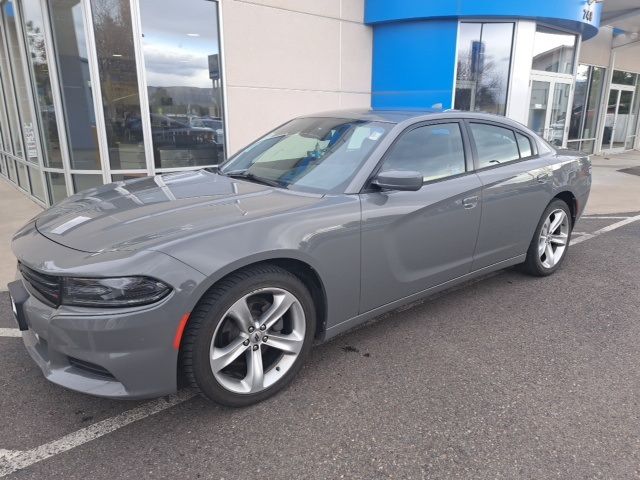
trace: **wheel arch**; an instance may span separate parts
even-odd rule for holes
[[[322,276],[312,259],[307,258],[299,252],[279,251],[261,253],[238,261],[219,269],[207,278],[196,292],[191,307],[191,311],[195,308],[205,293],[231,274],[241,270],[263,264],[270,264],[278,266],[298,277],[309,290],[312,296],[316,310],[316,337],[325,330],[328,313],[328,297]]]
[[[573,228],[577,219],[577,215],[578,209],[577,199],[573,192],[569,190],[565,190],[556,194],[552,200],[559,199],[563,201],[568,205],[571,215],[572,220],[571,227]]]

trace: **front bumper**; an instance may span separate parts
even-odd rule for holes
[[[49,306],[28,292],[32,287],[19,275],[19,284],[27,293],[26,300],[22,299],[21,306],[27,330],[23,332],[23,341],[30,355],[51,382],[76,391],[103,397],[123,399],[151,398],[175,392],[177,388],[177,351],[172,345],[181,317],[190,310],[195,286],[202,281],[202,275],[184,264],[159,252],[138,252],[129,263],[141,274],[151,274],[171,285],[174,289],[167,297],[152,305],[143,307],[103,309],[62,306],[57,308]],[[13,244],[14,250],[20,261],[47,274],[70,274],[70,269],[66,268],[64,272],[56,269],[44,270],[42,261],[34,251],[40,250],[47,259],[45,265],[71,265],[71,257],[76,256],[84,271],[87,264],[81,258],[85,254],[59,245],[41,236],[32,238],[32,242],[47,243],[47,249],[34,249],[32,244],[28,249],[29,255],[23,255],[27,250]],[[113,267],[121,275],[132,274],[117,261],[110,267],[102,266],[93,258],[93,269],[105,276],[112,276],[113,271],[104,271]]]

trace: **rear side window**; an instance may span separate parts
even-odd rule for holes
[[[419,127],[402,134],[392,147],[382,166],[382,170],[416,171],[422,173],[424,181],[436,180],[466,172],[465,163],[464,147],[459,123],[446,123]]]
[[[520,156],[523,158],[529,157],[533,155],[532,147],[529,138],[522,134],[516,132],[516,137],[518,145],[520,152]]]
[[[478,156],[479,168],[483,168],[520,159],[519,151],[515,136],[513,131],[509,129],[487,124],[471,123],[470,128],[476,147]]]

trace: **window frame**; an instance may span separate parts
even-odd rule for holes
[[[380,172],[385,162],[388,158],[396,144],[405,134],[422,127],[443,124],[457,124],[460,130],[463,146],[463,151],[465,162],[465,171],[458,174],[452,175],[431,180],[423,180],[422,186],[458,178],[475,173],[475,164],[469,134],[462,118],[448,118],[446,119],[439,119],[419,121],[408,126],[398,133],[383,154],[369,175],[364,183],[360,193],[366,193],[379,192],[377,188],[372,187],[371,183]]]
[[[468,135],[471,146],[474,168],[475,171],[483,171],[497,168],[539,158],[539,153],[538,144],[535,138],[528,133],[518,128],[496,121],[481,119],[471,119],[464,119],[465,127],[468,131]],[[518,150],[519,158],[511,161],[480,167],[479,157],[477,147],[471,129],[471,124],[482,124],[505,129],[511,131],[514,135],[515,142]],[[517,140],[516,133],[520,134],[527,138],[531,145],[532,155],[523,158]]]

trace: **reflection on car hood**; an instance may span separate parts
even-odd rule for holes
[[[190,172],[183,172],[114,183],[89,190],[73,196],[47,210],[37,217],[36,227],[41,234],[60,244],[86,252],[99,252],[109,250],[134,250],[153,247],[178,238],[267,216],[308,206],[318,201],[319,196],[286,191],[244,181],[239,181],[203,170]]]

